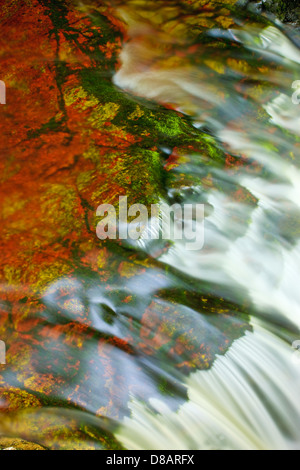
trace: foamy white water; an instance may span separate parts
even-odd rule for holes
[[[132,417],[124,420],[123,426],[118,433],[118,438],[127,448],[136,450],[147,449],[185,449],[201,450],[224,449],[240,450],[300,449],[300,430],[299,426],[300,412],[299,396],[300,376],[300,362],[294,361],[291,347],[261,326],[255,325],[253,333],[247,333],[245,337],[237,340],[226,355],[217,359],[211,370],[191,374],[187,382],[189,401],[183,405],[177,413],[172,412],[163,404],[157,400],[152,400],[151,404],[156,413],[147,409],[144,405],[133,400],[131,405]]]
[[[300,127],[300,107],[292,103],[292,84],[296,73],[300,74],[300,54],[298,48],[276,27],[234,30],[231,35],[249,50],[261,53],[263,57],[284,65],[267,76],[262,69],[257,77],[268,82],[276,89],[280,83],[285,90],[265,104],[256,97],[256,110],[263,109],[269,116],[264,129],[253,117],[243,117],[243,100],[237,95],[231,112],[240,114],[245,125],[237,129],[228,124],[228,103],[221,104],[219,98],[220,87],[224,84],[221,76],[219,84],[205,80],[197,67],[191,64],[189,69],[177,67],[162,70],[151,66],[151,52],[135,39],[135,32],[143,29],[127,16],[133,38],[124,48],[121,55],[122,67],[114,78],[116,84],[134,94],[164,103],[171,103],[178,109],[194,117],[196,127],[209,124],[222,144],[235,155],[242,155],[259,164],[268,176],[256,173],[249,174],[241,170],[237,175],[212,168],[214,176],[245,189],[258,200],[255,209],[247,203],[238,202],[230,195],[215,189],[207,192],[207,201],[214,209],[206,218],[205,241],[209,248],[196,253],[187,251],[184,242],[178,240],[171,249],[161,257],[161,261],[201,280],[214,281],[231,288],[237,294],[244,288],[258,314],[252,318],[253,331],[236,341],[225,356],[217,358],[211,370],[192,373],[186,382],[189,400],[175,413],[157,399],[151,400],[152,411],[132,397],[130,418],[125,418],[118,434],[120,441],[129,449],[300,449],[300,404],[299,400],[300,368],[290,341],[282,339],[283,325],[289,324],[295,339],[300,338],[300,245],[298,232],[293,233],[285,222],[287,216],[300,220],[300,198],[299,147],[289,134],[280,132],[281,128],[297,137]],[[205,109],[204,102],[220,109],[218,119]],[[291,158],[287,161],[278,149],[290,154]],[[187,195],[183,202],[190,202]],[[272,127],[278,130],[269,132]]]

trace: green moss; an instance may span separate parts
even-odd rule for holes
[[[65,121],[65,117],[60,120],[55,119],[57,118],[52,118],[46,123],[42,124],[42,125],[39,129],[33,130],[28,131],[27,136],[29,138],[36,138],[44,134],[46,134],[50,132],[58,132],[62,130],[62,126]]]
[[[134,101],[127,95],[118,89],[108,80],[100,76],[96,70],[92,68],[79,71],[83,95],[89,96],[90,100],[100,103],[92,113],[92,126],[101,128],[106,121],[110,122],[110,130],[117,130],[136,137],[136,142],[131,145],[124,155],[119,160],[116,151],[112,156],[115,161],[113,172],[117,173],[116,180],[121,187],[125,188],[132,202],[138,202],[148,205],[156,202],[159,197],[163,196],[167,181],[174,176],[164,170],[162,156],[159,149],[165,146],[172,151],[176,147],[180,148],[195,147],[207,157],[208,164],[217,162],[224,164],[224,155],[213,138],[194,128],[192,124],[188,118],[174,111],[157,106],[145,100]],[[97,162],[98,154],[95,144],[85,157]]]
[[[116,126],[125,129],[129,133],[143,137],[143,147],[152,146],[156,143],[162,145],[178,146],[184,144],[201,141],[205,147],[206,139],[192,125],[188,118],[179,114],[174,111],[168,110],[160,106],[156,106],[145,100],[134,101],[125,94],[116,88],[110,81],[100,77],[95,69],[85,69],[80,72],[81,83],[88,96],[93,96],[103,104],[112,103],[119,107],[118,112],[113,118],[111,122]]]
[[[269,0],[264,3],[264,8],[272,12],[278,16],[282,21],[293,22],[299,22],[299,0]]]

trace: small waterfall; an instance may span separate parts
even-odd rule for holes
[[[298,393],[300,382],[300,356],[294,356],[287,344],[254,320],[254,331],[237,340],[226,355],[217,359],[211,370],[193,373],[187,381],[189,401],[183,405],[177,413],[172,412],[167,406],[155,399],[151,400],[151,405],[155,413],[140,403],[133,400],[131,404],[132,416],[124,420],[123,426],[118,432],[118,438],[128,448],[138,450],[144,449],[243,450],[278,450],[299,449],[300,434],[299,427],[300,409],[298,399]]]

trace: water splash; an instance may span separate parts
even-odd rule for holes
[[[290,345],[280,339],[283,334],[286,339],[299,336],[300,319],[298,290],[299,270],[299,147],[298,143],[300,108],[292,103],[292,84],[299,73],[300,51],[280,25],[255,26],[233,24],[228,31],[203,28],[201,43],[196,42],[192,32],[189,38],[169,34],[167,41],[155,22],[142,29],[142,14],[138,20],[126,8],[125,17],[130,27],[131,39],[121,53],[122,66],[114,79],[117,85],[136,94],[167,104],[192,117],[195,127],[207,130],[218,138],[220,144],[232,156],[226,171],[215,164],[209,167],[210,185],[202,182],[208,176],[201,154],[185,154],[185,164],[178,163],[174,173],[176,178],[187,172],[202,180],[201,188],[185,188],[178,184],[181,201],[192,202],[206,200],[212,209],[206,220],[206,248],[197,254],[188,253],[179,242],[160,258],[164,262],[196,278],[219,282],[230,289],[229,297],[237,302],[240,292],[248,292],[256,312],[251,322],[255,330],[236,342],[225,356],[217,359],[210,371],[193,373],[187,381],[189,401],[175,414],[154,398],[151,403],[156,415],[133,399],[131,419],[126,418],[118,436],[125,445],[135,449],[170,448],[199,449],[287,449],[299,448],[300,437],[297,424],[300,410],[297,397],[300,371],[292,362]],[[150,44],[150,35],[157,37],[163,54],[158,55],[159,46]],[[188,51],[194,45],[197,51],[189,56]],[[257,318],[265,319],[263,328]],[[186,54],[182,55],[182,41]]]

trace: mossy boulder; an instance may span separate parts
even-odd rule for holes
[[[5,450],[22,451],[26,450],[27,451],[38,451],[45,450],[44,448],[35,443],[25,441],[20,439],[0,437],[0,450]]]
[[[265,8],[270,11],[274,13],[283,21],[288,22],[292,22],[300,24],[300,9],[298,0],[267,0],[263,2]]]

